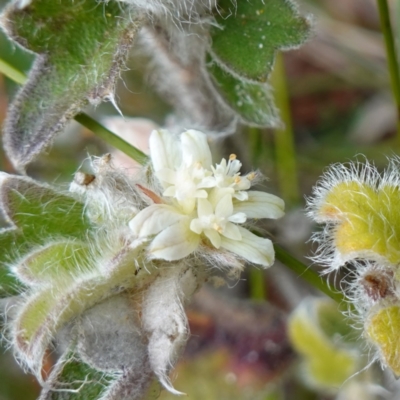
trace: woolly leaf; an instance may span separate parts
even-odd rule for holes
[[[395,185],[383,184],[376,188],[367,183],[354,181],[343,181],[330,188],[315,213],[318,222],[335,222],[334,244],[342,262],[357,258],[363,258],[380,260],[384,258],[389,262],[397,265],[400,261],[400,250],[398,244],[400,240],[399,188]]]
[[[18,265],[13,268],[13,272],[17,274],[18,278],[23,282],[29,285],[38,284],[45,282],[53,283],[66,283],[74,280],[75,277],[90,270],[89,263],[90,248],[82,242],[68,241],[61,241],[63,242],[52,243],[39,248],[28,254]]]
[[[369,319],[367,321],[366,331],[369,337],[378,348],[384,363],[390,367],[396,376],[400,376],[400,361],[399,357],[400,345],[400,308],[397,304],[392,306],[383,308],[377,312]]]
[[[159,385],[155,378],[154,373],[150,367],[147,343],[141,330],[141,322],[137,307],[137,300],[132,299],[132,294],[123,293],[109,298],[86,311],[77,322],[78,339],[77,348],[82,359],[94,368],[105,372],[118,371],[116,380],[103,395],[102,400],[136,400],[141,400],[157,398],[159,393]]]
[[[274,104],[270,86],[267,84],[245,81],[236,77],[219,66],[215,63],[208,64],[209,71],[214,80],[215,87],[227,104],[239,115],[242,122],[253,126],[272,127],[278,126],[280,121],[277,110]]]
[[[155,277],[145,270],[135,270],[135,260],[137,254],[135,249],[123,249],[108,255],[108,261],[103,261],[104,265],[96,265],[103,271],[94,273],[82,274],[79,279],[73,284],[64,285],[61,280],[56,286],[54,281],[51,286],[45,287],[31,296],[24,305],[15,319],[13,336],[16,347],[21,357],[34,372],[39,374],[41,369],[43,356],[57,330],[73,318],[78,316],[91,307],[108,297],[111,291],[116,294],[133,287],[139,288]],[[94,263],[100,264],[102,260],[95,260]]]
[[[9,295],[16,292],[19,285],[8,273],[6,267],[21,255],[38,245],[42,245],[52,237],[64,236],[72,238],[85,239],[90,226],[84,215],[84,206],[73,198],[57,192],[47,186],[39,184],[28,178],[9,175],[1,172],[0,179],[0,207],[12,228],[0,231],[0,243],[2,251],[0,253],[0,295]]]
[[[314,386],[325,389],[330,389],[342,385],[344,381],[357,371],[359,356],[355,348],[349,348],[340,343],[335,335],[331,331],[329,336],[322,330],[319,319],[326,309],[331,314],[332,308],[336,309],[337,305],[329,301],[328,305],[324,306],[327,300],[321,300],[305,299],[296,309],[292,314],[289,322],[288,329],[289,337],[296,351],[303,355],[305,362],[305,372],[307,380]],[[337,318],[344,318],[338,315]],[[320,310],[321,303],[323,305]]]
[[[348,343],[352,343],[359,338],[357,334],[356,336],[354,331],[342,314],[338,309],[338,304],[329,301],[323,302],[321,301],[318,305],[317,310],[317,316],[320,328],[323,332],[329,339],[333,341],[337,341],[339,337],[344,341]]]
[[[214,15],[219,26],[212,30],[212,46],[211,53],[214,59],[228,70],[237,75],[256,81],[265,82],[273,67],[275,51],[279,50],[295,48],[302,44],[308,37],[310,28],[308,19],[300,16],[294,4],[289,0],[254,0],[250,1],[244,0],[233,2],[229,0],[220,0],[218,3],[219,7],[218,12]]]
[[[10,255],[16,249],[20,248],[24,244],[24,240],[15,230],[11,229],[4,229],[0,231],[0,249],[1,247],[0,256],[0,299],[18,293],[18,289],[22,286],[21,285],[18,280],[11,274],[6,266],[6,262],[11,258]]]
[[[46,387],[42,392],[39,400],[97,400],[101,395],[113,381],[113,377],[110,375],[91,367],[82,361],[70,350],[58,361],[46,383]]]
[[[2,209],[11,223],[23,234],[26,242],[31,242],[40,243],[49,237],[60,236],[84,239],[90,226],[84,215],[84,205],[71,197],[55,191],[51,187],[40,184],[31,179],[23,177],[8,175],[3,173],[1,177],[3,178],[0,184],[0,204]]]
[[[39,54],[29,76],[28,82],[18,94],[9,111],[4,130],[4,144],[12,162],[21,169],[39,153],[76,113],[89,102],[97,104],[105,98],[113,98],[115,84],[135,34],[136,28],[126,5],[113,1],[109,2],[64,0],[56,2],[52,0],[34,0],[25,7],[20,7],[18,2],[13,2],[4,12],[1,19],[2,26],[11,38],[24,47],[33,52]]]

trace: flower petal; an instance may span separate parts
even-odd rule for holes
[[[214,207],[219,203],[222,198],[228,194],[232,195],[233,196],[235,192],[233,188],[229,187],[220,188],[218,187],[214,187],[210,192],[208,196],[208,198],[211,203]]]
[[[204,133],[194,130],[189,130],[181,134],[182,162],[188,166],[199,162],[205,169],[210,169],[212,162],[211,152],[207,141],[207,137]]]
[[[151,133],[149,140],[149,145],[151,158],[153,167],[155,172],[166,168],[169,169],[174,170],[174,168],[180,165],[181,160],[181,156],[179,152],[179,147],[176,138],[172,134],[165,130],[156,130]]]
[[[241,240],[242,238],[241,231],[240,233],[239,227],[232,223],[230,223],[228,222],[225,227],[222,234],[225,237],[229,239],[236,240]]]
[[[212,229],[205,229],[204,232],[205,235],[210,241],[215,248],[219,249],[221,245],[221,237],[220,235],[216,230]]]
[[[284,214],[284,201],[280,198],[274,195],[267,193],[259,191],[248,191],[248,200],[244,201],[234,201],[234,212],[244,212],[248,218],[272,218],[274,219],[282,217]]]
[[[164,168],[157,171],[157,176],[160,181],[163,181],[169,184],[176,184],[176,172],[168,168]]]
[[[154,259],[163,259],[169,261],[179,260],[187,256],[194,251],[198,247],[200,240],[200,236],[190,230],[189,226],[190,222],[189,218],[185,218],[177,223],[165,229],[155,237],[150,246],[149,253],[150,251],[150,257]]]
[[[190,229],[197,234],[199,234],[200,235],[203,231],[203,224],[202,224],[200,219],[198,217],[197,219],[193,219],[190,224]]]
[[[242,240],[233,240],[222,236],[221,248],[222,247],[244,258],[253,263],[268,267],[272,265],[274,261],[274,249],[272,243],[269,239],[261,238],[253,234],[246,229],[239,227],[238,228],[242,236]]]
[[[198,201],[197,212],[198,210],[198,215],[200,218],[206,216],[212,215],[214,211],[212,205],[207,199],[199,198]]]
[[[232,216],[233,212],[232,194],[227,194],[217,203],[215,211],[215,215],[219,217],[223,217],[227,218]]]
[[[235,223],[242,223],[246,222],[247,217],[245,213],[241,212],[240,213],[236,213],[229,217],[228,220],[229,221]]]
[[[210,188],[216,186],[216,180],[215,178],[211,176],[206,176],[208,177],[203,178],[201,182],[196,186],[199,188]]]
[[[136,236],[143,237],[156,234],[183,219],[185,216],[178,212],[174,207],[163,204],[156,204],[145,208],[136,215],[129,223],[130,228]]]
[[[244,191],[236,191],[233,195],[234,198],[240,201],[244,201],[248,200],[248,192]]]

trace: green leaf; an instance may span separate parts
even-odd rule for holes
[[[326,390],[330,390],[339,387],[359,369],[361,360],[360,351],[356,345],[349,346],[341,340],[344,330],[341,322],[338,329],[335,333],[335,326],[328,326],[327,321],[333,319],[337,320],[346,318],[341,315],[337,309],[337,304],[328,299],[320,298],[306,298],[300,303],[292,313],[288,322],[288,334],[291,342],[295,350],[303,356],[304,362],[304,373],[307,381],[312,382],[313,386]],[[329,328],[329,336],[327,336],[325,330],[321,329],[320,320],[325,318],[325,329]],[[326,318],[322,317],[325,312],[329,313]]]
[[[12,228],[0,231],[0,243],[2,251],[0,253],[0,296],[16,294],[21,284],[7,272],[7,268],[28,251],[53,239],[62,237],[86,240],[90,225],[84,214],[84,205],[73,198],[57,192],[48,186],[42,185],[28,178],[0,173],[0,207]]]
[[[68,283],[74,280],[74,278],[85,272],[89,272],[92,268],[90,264],[90,249],[88,245],[78,241],[60,241],[62,242],[51,243],[37,249],[30,253],[17,265],[13,268],[13,272],[17,275],[20,280],[28,285],[34,285],[47,282],[56,284],[59,283]]]
[[[141,247],[132,249],[128,247],[116,248],[111,252],[107,251],[105,241],[99,244],[99,249],[104,248],[103,253],[92,261],[99,270],[86,274],[81,274],[80,279],[70,282],[56,281],[49,285],[45,285],[27,299],[14,321],[14,329],[13,333],[15,346],[21,359],[25,360],[34,372],[39,374],[41,370],[43,357],[55,333],[70,320],[80,315],[86,310],[105,299],[112,293],[116,294],[131,288],[138,290],[156,278],[156,274],[151,274],[145,269],[136,269],[135,260],[140,253]]]
[[[273,67],[275,51],[295,48],[302,44],[308,37],[310,28],[308,19],[300,16],[294,4],[289,0],[240,0],[236,2],[229,0],[220,0],[218,3],[219,7],[218,12],[214,14],[219,27],[214,28],[211,33],[212,39],[211,53],[214,59],[226,69],[237,75],[254,81],[265,82]]]
[[[82,361],[70,351],[61,358],[55,367],[47,381],[46,387],[42,392],[39,400],[97,400],[100,396],[114,380],[112,376],[101,371],[98,371]]]
[[[29,76],[29,80],[17,96],[10,109],[5,123],[4,140],[5,147],[13,163],[21,169],[48,144],[56,133],[63,129],[65,123],[90,102],[96,104],[105,98],[113,98],[115,82],[118,77],[137,29],[127,5],[116,1],[100,2],[93,0],[62,0],[56,2],[52,0],[33,0],[30,4],[22,9],[14,2],[4,12],[0,21],[8,35],[18,43],[33,52],[39,54]]]
[[[280,121],[277,109],[274,104],[270,86],[268,84],[245,81],[234,76],[230,73],[223,70],[220,66],[215,63],[209,63],[208,69],[214,81],[215,87],[230,108],[232,108],[239,116],[243,123],[250,125],[264,127],[274,127],[279,125]]]

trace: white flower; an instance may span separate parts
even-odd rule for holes
[[[246,222],[250,218],[279,218],[283,216],[284,203],[279,197],[270,194],[256,191],[249,191],[254,173],[241,178],[239,171],[242,163],[232,154],[228,162],[224,159],[213,168],[211,154],[206,137],[203,133],[192,130],[182,133],[179,143],[168,131],[153,131],[150,140],[150,154],[155,175],[164,190],[164,204],[154,204],[142,210],[130,221],[129,226],[135,237],[150,239],[148,250],[150,258],[172,261],[182,259],[197,250],[202,245],[217,249],[222,248],[236,254],[249,261],[267,267],[274,262],[274,250],[270,240],[258,237],[240,225]]]
[[[239,228],[235,223],[244,223],[246,220],[246,216],[243,212],[239,213],[233,214],[233,209],[232,198],[230,194],[226,194],[218,203],[215,207],[206,199],[199,199],[197,208],[198,218],[192,220],[190,224],[190,229],[199,235],[203,233],[210,241],[214,247],[218,249],[222,244],[222,237],[234,240],[241,240],[242,238]]]
[[[181,209],[185,213],[190,213],[195,209],[196,198],[207,198],[207,192],[205,189],[215,186],[215,179],[211,178],[212,171],[205,169],[210,167],[212,162],[210,150],[208,146],[206,136],[200,132],[192,130],[183,133],[180,138],[180,143],[178,144],[175,138],[167,131],[162,130],[153,132],[150,138],[150,153],[155,174],[158,179],[165,190],[163,195],[167,197],[172,197],[176,199]]]
[[[217,187],[224,188],[231,188],[233,196],[239,200],[247,200],[247,193],[244,191],[247,190],[251,187],[251,182],[254,178],[256,174],[252,173],[243,177],[240,176],[240,169],[242,165],[240,161],[237,159],[235,154],[231,154],[227,163],[225,159],[222,159],[221,163],[216,165],[216,167],[211,167],[215,178],[215,182]]]

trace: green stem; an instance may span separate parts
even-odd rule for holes
[[[129,156],[134,160],[143,165],[148,161],[148,156],[138,149],[116,135],[116,134],[109,130],[86,114],[80,113],[73,118],[78,122],[93,132],[99,137],[105,141],[109,144],[120,150]]]
[[[1,73],[15,82],[19,84],[22,84],[26,82],[26,75],[20,71],[19,71],[9,64],[4,61],[4,60],[0,59],[0,71]]]
[[[301,197],[298,182],[294,137],[291,120],[291,115],[286,80],[284,63],[282,54],[278,52],[276,59],[273,73],[271,79],[273,85],[275,89],[275,99],[277,107],[281,112],[281,118],[284,125],[283,127],[275,130],[275,141],[276,163],[281,195],[286,200],[288,204],[295,204],[301,202]]]
[[[313,286],[330,297],[334,300],[339,303],[343,303],[346,299],[343,293],[334,291],[331,289],[327,281],[321,277],[318,273],[312,270],[312,269],[295,258],[280,246],[275,244],[274,246],[275,248],[276,259],[288,267],[294,272]]]
[[[84,113],[79,113],[73,118],[79,123],[94,133],[109,144],[120,150],[142,165],[146,164],[148,157],[141,151],[127,142],[92,118]],[[17,83],[22,84],[26,82],[26,75],[12,66],[0,59],[0,72]]]
[[[251,299],[258,301],[262,301],[266,299],[265,275],[263,270],[254,268],[251,268],[249,274],[249,285],[250,295]]]
[[[342,294],[332,291],[325,280],[323,280],[320,276],[280,247],[275,245],[276,258],[302,277],[312,285],[335,300],[340,303],[345,299]],[[80,113],[74,118],[81,124],[91,130],[97,135],[109,143],[133,158],[136,161],[142,164],[146,163],[148,159],[146,155],[138,149],[126,142],[118,136],[110,131],[86,114]],[[253,292],[254,298],[261,299],[265,299],[264,277],[262,271],[254,270],[253,278],[249,278],[255,282],[251,284]],[[0,72],[17,81],[18,77],[25,76],[20,72],[13,67],[5,63],[0,62]]]
[[[389,9],[387,0],[377,0],[380,18],[381,28],[384,36],[385,42],[388,65],[391,80],[391,84],[394,97],[396,105],[397,113],[397,128],[398,138],[400,141],[400,83],[399,66],[396,51],[394,38],[390,20]]]

